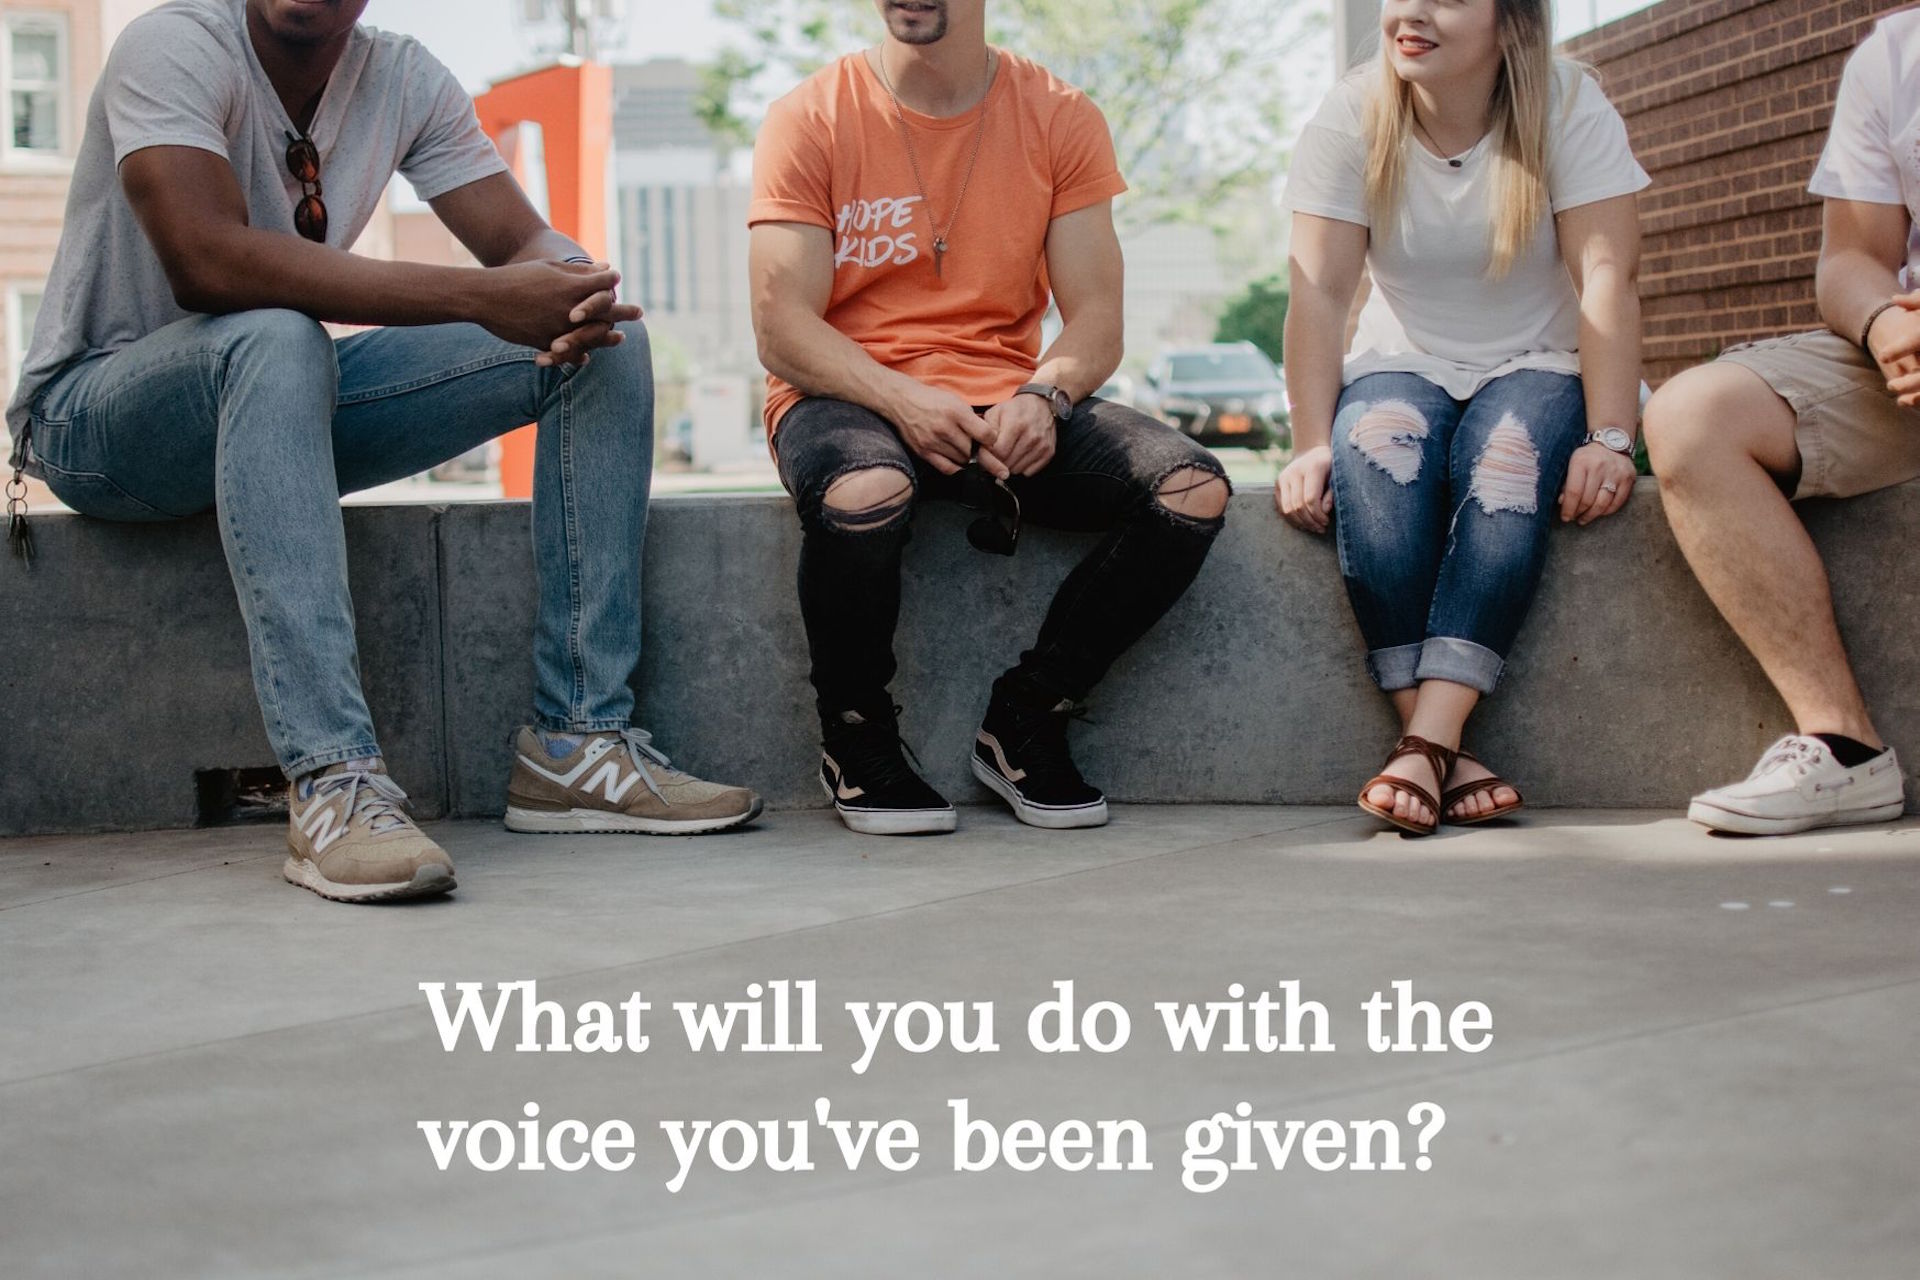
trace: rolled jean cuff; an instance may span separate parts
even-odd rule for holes
[[[1368,651],[1366,660],[1369,673],[1379,688],[1388,692],[1411,688],[1417,684],[1417,672],[1424,650],[1423,644],[1412,644]]]
[[[292,781],[306,775],[337,764],[360,759],[379,758],[382,753],[376,744],[369,742],[303,754],[289,761],[281,761],[282,772]]]
[[[1416,681],[1445,680],[1471,687],[1483,695],[1492,694],[1504,671],[1505,661],[1500,655],[1482,645],[1454,637],[1429,637],[1420,648],[1420,658],[1414,674]]]
[[[630,727],[631,721],[625,718],[573,719],[559,719],[536,713],[535,724],[538,729],[553,733],[569,735],[580,735],[624,730]]]

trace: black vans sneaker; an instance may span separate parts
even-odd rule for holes
[[[1066,730],[1079,709],[1069,700],[1048,701],[1004,680],[997,682],[984,722],[977,734],[971,767],[976,777],[1006,800],[1021,823],[1049,829],[1096,827],[1108,823],[1108,810],[1104,794],[1084,780],[1070,756]]]
[[[822,748],[821,781],[845,825],[855,832],[880,835],[898,835],[954,832],[957,827],[956,809],[909,766],[897,731],[897,707],[885,715],[852,711],[838,712],[839,723],[830,725]]]

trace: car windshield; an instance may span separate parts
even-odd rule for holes
[[[1190,353],[1170,356],[1168,380],[1175,383],[1232,383],[1266,385],[1278,383],[1272,367],[1262,356],[1252,352],[1230,350],[1226,351]]]

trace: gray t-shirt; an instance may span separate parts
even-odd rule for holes
[[[85,135],[74,169],[62,235],[19,386],[5,415],[16,442],[23,437],[31,408],[49,380],[79,356],[118,349],[190,314],[177,305],[160,263],[121,189],[117,167],[130,153],[153,146],[186,146],[211,152],[229,160],[245,196],[251,226],[296,235],[292,211],[304,192],[284,163],[292,123],[257,58],[245,28],[245,0],[173,0],[133,21],[116,42],[89,106]],[[329,217],[328,244],[342,249],[352,245],[377,209],[397,169],[426,201],[507,168],[478,123],[472,100],[447,69],[412,38],[360,26],[331,76],[309,131],[321,154],[321,181]]]

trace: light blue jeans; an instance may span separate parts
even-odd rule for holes
[[[1367,375],[1344,388],[1332,432],[1332,483],[1340,566],[1357,620],[1368,645],[1367,666],[1378,687],[1393,692],[1432,678],[1454,682],[1492,693],[1540,581],[1551,527],[1572,455],[1586,435],[1582,382],[1575,375],[1524,369],[1491,381],[1468,401],[1457,401],[1435,384],[1414,374],[1394,372]]]
[[[288,777],[380,752],[360,685],[339,495],[413,475],[527,422],[539,422],[532,518],[539,592],[534,645],[536,720],[546,729],[579,732],[625,728],[635,704],[628,684],[640,647],[640,565],[651,477],[653,387],[645,328],[626,323],[622,345],[596,352],[585,369],[537,367],[534,350],[504,342],[473,324],[383,329],[334,340],[312,318],[281,309],[181,320],[118,350],[86,357],[49,384],[34,406],[30,439],[51,488],[63,502],[85,515],[114,520],[165,520],[214,509],[249,639],[255,688],[271,743]]]

